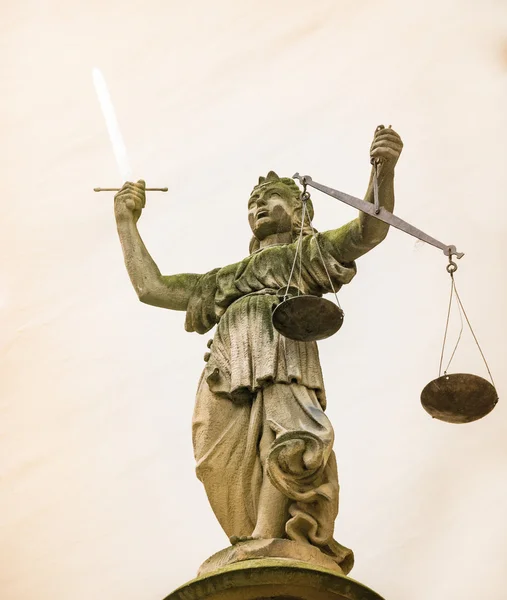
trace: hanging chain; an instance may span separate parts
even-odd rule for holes
[[[491,381],[492,385],[495,386],[493,378],[490,369],[478,340],[472,327],[458,292],[453,274],[457,271],[457,264],[453,261],[451,256],[449,256],[449,263],[446,268],[451,278],[451,286],[449,302],[441,354],[439,369],[439,377],[441,376],[444,353],[450,319],[453,296],[455,296],[458,305],[458,309],[460,316],[461,326],[459,336],[447,365],[444,371],[444,375],[446,375],[455,354],[461,338],[464,326],[463,321],[463,315],[471,332],[485,365]]]
[[[300,286],[301,282],[302,258],[302,247],[303,233],[304,221],[307,207],[306,204],[309,195],[306,191],[306,184],[304,184],[304,190],[302,196],[303,205],[302,208],[302,218],[300,232],[292,266],[291,269],[287,285],[283,299],[284,301],[288,298],[290,286],[299,254],[300,260],[299,279],[298,286]],[[308,194],[305,200],[304,194]],[[298,288],[298,295],[300,293]]]
[[[451,279],[451,286],[448,309],[445,329],[443,342],[440,360],[439,369],[439,377],[441,376],[444,353],[450,319],[452,304],[453,297],[456,292],[454,277],[454,271],[457,269],[451,270],[449,269],[450,265],[448,265],[447,269],[450,275]],[[454,348],[450,358],[448,362],[447,366],[444,371],[445,376],[453,359],[461,338],[463,330],[463,319],[461,310],[459,310],[460,320],[460,331]]]
[[[310,198],[310,194],[307,190],[307,182],[303,177],[302,179],[303,190],[301,194],[302,208],[302,213],[301,226],[295,254],[283,300],[287,299],[289,294],[290,284],[292,280],[297,262],[299,257],[298,291],[299,296],[301,292],[302,270],[302,246],[305,218],[307,218],[312,232],[312,237],[315,241],[316,246],[322,263],[326,273],[331,289],[335,297],[337,305],[341,310],[341,306],[334,286],[332,281],[325,261],[321,251],[317,236],[307,209],[307,203]]]
[[[312,231],[312,237],[315,241],[316,246],[322,263],[324,268],[332,291],[335,297],[336,302],[338,307],[341,309],[341,306],[334,286],[329,273],[326,263],[322,254],[317,236],[309,215],[308,211],[303,211],[303,217],[305,212],[308,214],[308,222]],[[303,192],[301,197],[303,202],[303,206],[305,207],[307,202],[310,198],[310,194],[307,191],[307,183],[304,177],[302,180],[303,188]],[[304,219],[303,222],[304,225]]]

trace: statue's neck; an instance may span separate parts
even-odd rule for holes
[[[264,248],[273,245],[289,244],[292,243],[292,232],[284,232],[282,233],[275,233],[270,235],[266,237],[260,241],[260,248]]]

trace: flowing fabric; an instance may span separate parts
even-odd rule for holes
[[[332,426],[325,414],[326,398],[316,342],[298,342],[281,336],[272,326],[271,313],[280,300],[274,293],[287,285],[296,250],[296,244],[268,247],[235,264],[202,275],[194,289],[187,312],[186,329],[203,333],[218,322],[210,353],[198,389],[193,424],[193,437],[198,477],[203,482],[211,505],[227,536],[249,536],[255,528],[261,487],[265,476],[287,499],[287,512],[283,523],[286,537],[295,541],[313,544],[334,559],[346,573],[353,565],[353,553],[333,540],[334,522],[338,512],[338,481],[335,458],[332,448],[334,437]],[[309,236],[302,243],[301,273],[297,270],[295,284],[302,293],[320,295],[333,290],[316,247],[317,239]],[[318,234],[318,240],[334,290],[351,280],[355,273],[355,264],[343,264],[324,234]],[[261,458],[260,441],[266,430],[272,432],[274,440],[266,456]]]

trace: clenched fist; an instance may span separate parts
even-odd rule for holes
[[[133,219],[136,223],[141,215],[146,202],[145,191],[145,182],[140,179],[137,183],[127,182],[123,185],[119,192],[114,196],[114,205],[115,215],[118,220],[129,219]]]
[[[393,170],[400,156],[403,146],[400,136],[390,127],[386,128],[381,124],[376,129],[370,151],[370,156],[372,160],[381,164],[383,169]]]

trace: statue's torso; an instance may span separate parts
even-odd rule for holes
[[[187,328],[201,331],[218,322],[217,328],[204,374],[212,391],[238,401],[248,400],[259,388],[272,383],[297,383],[316,390],[321,404],[325,405],[324,387],[316,342],[300,342],[283,337],[273,327],[271,317],[273,309],[279,302],[276,292],[286,287],[293,270],[291,285],[296,287],[304,294],[321,295],[332,290],[314,239],[308,237],[303,240],[301,258],[294,261],[297,249],[297,243],[265,248],[239,262],[206,274],[194,294],[187,316]],[[355,272],[355,265],[342,265],[325,246],[325,240],[319,240],[324,258],[335,289],[350,280]],[[193,324],[200,322],[200,329]]]
[[[283,337],[274,329],[271,319],[272,311],[279,301],[278,297],[272,294],[260,292],[244,296],[230,305],[221,318],[212,343],[210,357],[205,369],[205,376],[212,391],[228,397],[235,401],[246,401],[260,388],[271,383],[297,383],[316,390],[319,397],[324,404],[324,387],[319,360],[317,344],[313,342],[300,342]]]

